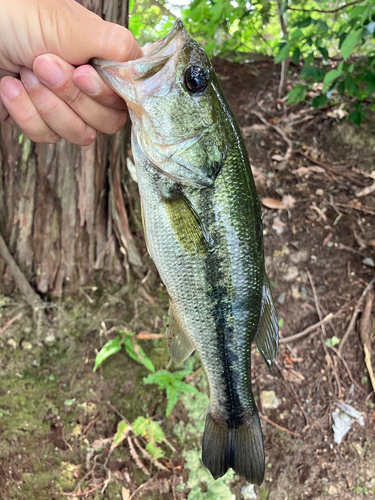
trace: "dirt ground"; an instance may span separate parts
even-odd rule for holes
[[[207,383],[196,354],[183,366],[193,374],[187,379],[200,391],[198,395],[184,394],[166,419],[166,393],[142,382],[149,372],[122,351],[112,356],[93,374],[95,355],[107,340],[115,337],[117,328],[145,334],[139,342],[158,370],[166,367],[169,359],[164,340],[147,335],[163,333],[168,300],[153,267],[143,283],[81,289],[62,303],[54,303],[46,312],[51,323],[48,328],[33,316],[12,287],[0,290],[0,477],[0,499],[5,500],[115,499],[216,500],[257,498],[261,500],[338,499],[375,498],[374,395],[364,357],[363,335],[373,335],[373,317],[365,312],[365,303],[371,308],[371,290],[362,298],[375,274],[375,196],[360,193],[374,182],[375,120],[371,117],[359,129],[341,120],[339,105],[316,111],[305,105],[290,107],[275,98],[278,80],[277,70],[268,62],[241,65],[224,61],[214,61],[222,84],[242,129],[263,206],[266,262],[279,317],[281,344],[276,364],[271,375],[259,354],[253,352],[253,386],[262,420],[266,454],[266,477],[262,487],[249,488],[244,480],[229,473],[224,481],[213,482],[199,464],[199,454],[207,397]],[[132,423],[140,415],[160,422],[168,443],[163,442],[162,470],[134,447],[135,436],[111,450],[118,423],[125,418]],[[339,445],[334,440],[332,414],[345,402],[362,413],[364,426],[356,419]],[[325,323],[296,340],[284,340],[329,316]],[[265,403],[265,391],[274,391],[274,406]],[[343,344],[343,338],[352,320],[353,327]]]

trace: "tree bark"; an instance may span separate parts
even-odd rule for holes
[[[22,273],[39,293],[59,296],[75,287],[92,283],[96,277],[120,281],[130,276],[130,268],[140,275],[143,271],[141,254],[135,243],[127,210],[129,206],[134,209],[137,190],[126,169],[129,128],[124,129],[114,136],[99,134],[95,143],[87,147],[77,147],[63,140],[54,145],[34,144],[23,134],[3,123],[0,127],[0,231],[10,252]],[[117,0],[84,0],[80,3],[109,21],[127,25],[128,3]],[[11,279],[12,271],[0,255],[0,281]],[[123,186],[128,182],[131,196],[124,194]]]

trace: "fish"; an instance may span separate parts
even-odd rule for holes
[[[170,300],[166,332],[166,341],[172,360],[179,365],[197,349],[208,378],[210,397],[202,443],[202,462],[216,480],[231,468],[250,483],[260,485],[264,478],[265,460],[262,430],[251,384],[251,347],[254,342],[271,371],[278,349],[278,320],[265,268],[261,209],[247,152],[237,123],[224,95],[212,65],[204,50],[189,36],[182,22],[177,19],[168,35],[158,41],[143,47],[144,57],[123,63],[94,59],[90,62],[108,85],[126,101],[132,123],[132,149],[140,194],[143,222],[147,249],[157,268]]]

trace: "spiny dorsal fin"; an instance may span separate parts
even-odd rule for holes
[[[199,217],[194,208],[183,192],[177,192],[175,196],[164,200],[168,215],[175,235],[180,244],[188,254],[206,255],[208,253],[211,243],[208,235]]]
[[[168,313],[167,325],[166,332],[166,340],[168,349],[172,359],[176,365],[180,364],[192,354],[195,349],[195,347],[191,341],[183,331],[179,323],[173,310],[171,304]]]
[[[257,334],[255,340],[257,348],[262,355],[270,371],[272,371],[272,366],[277,354],[279,340],[278,331],[278,322],[277,315],[270,288],[270,284],[266,275],[264,279],[261,315]]]

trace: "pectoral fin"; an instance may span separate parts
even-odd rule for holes
[[[272,366],[277,354],[279,340],[278,331],[278,324],[277,315],[270,288],[270,284],[266,275],[264,279],[261,315],[257,334],[255,340],[257,348],[262,355],[270,371],[272,371]]]
[[[140,199],[141,209],[142,224],[143,226],[144,234],[146,246],[148,252],[150,255],[150,253],[148,245],[147,236],[145,219],[143,203],[142,198]]]
[[[170,304],[168,315],[166,333],[166,340],[168,349],[172,359],[176,365],[180,364],[192,354],[195,349],[195,347],[191,341],[183,331]]]
[[[180,244],[188,254],[206,255],[210,247],[210,239],[198,215],[190,202],[182,192],[178,192],[175,196],[164,200],[173,230],[176,237]]]

